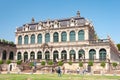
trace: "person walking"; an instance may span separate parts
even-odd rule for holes
[[[57,72],[59,77],[61,77],[61,70],[59,66]]]

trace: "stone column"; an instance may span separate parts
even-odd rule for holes
[[[25,53],[21,52],[21,59],[24,60],[24,54]]]
[[[59,37],[59,42],[61,42],[61,32],[60,30],[58,34],[59,35],[58,39]]]
[[[42,58],[44,61],[45,57],[45,51],[42,51]]]
[[[29,33],[28,38],[28,44],[31,44],[31,35]]]
[[[84,33],[85,39],[85,40],[89,40],[88,36],[89,37],[88,35],[89,33],[88,29],[85,29]]]
[[[96,49],[96,59],[99,59],[99,49]]]
[[[28,53],[28,61],[30,58],[30,50]]]
[[[76,32],[76,40],[74,41],[78,41],[78,30],[76,30],[75,34]]]
[[[70,41],[69,32],[71,31],[67,31],[67,41]]]
[[[89,52],[88,48],[85,48],[85,59],[89,59]]]
[[[70,59],[69,49],[68,51],[67,49],[67,59]]]
[[[53,53],[54,52],[50,51],[50,59],[53,59]]]
[[[37,58],[37,52],[35,52],[35,61]]]
[[[22,44],[24,44],[24,35],[22,35]]]
[[[42,43],[45,43],[45,33],[43,31],[42,38]]]
[[[53,42],[53,32],[51,32],[50,35],[50,42]]]
[[[58,56],[59,56],[59,60],[61,60],[61,51],[59,51]]]
[[[35,37],[35,44],[37,44],[37,38],[38,34],[36,32]]]

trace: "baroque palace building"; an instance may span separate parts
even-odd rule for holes
[[[17,28],[15,33],[16,33],[15,39],[16,43],[17,52],[16,53],[16,59],[19,60],[21,59],[25,61],[27,60],[34,59],[38,61],[45,60],[54,60],[52,61],[60,60],[78,62],[81,60],[87,61],[90,60],[94,60],[99,62],[105,60],[105,61],[107,60],[111,62],[120,62],[120,58],[119,56],[120,54],[116,46],[108,35],[107,39],[97,39],[95,33],[94,27],[91,22],[83,17],[80,16],[80,12],[78,11],[76,16],[74,17],[62,19],[49,20],[45,21],[35,22],[34,18],[33,18],[31,23],[25,24],[22,26]]]

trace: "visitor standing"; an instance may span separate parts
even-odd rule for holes
[[[57,72],[59,77],[61,77],[61,70],[59,66]]]

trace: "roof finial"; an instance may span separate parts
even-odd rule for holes
[[[80,11],[77,11],[77,17],[80,17]]]
[[[32,18],[31,24],[32,23],[36,22],[35,21],[33,17]]]

